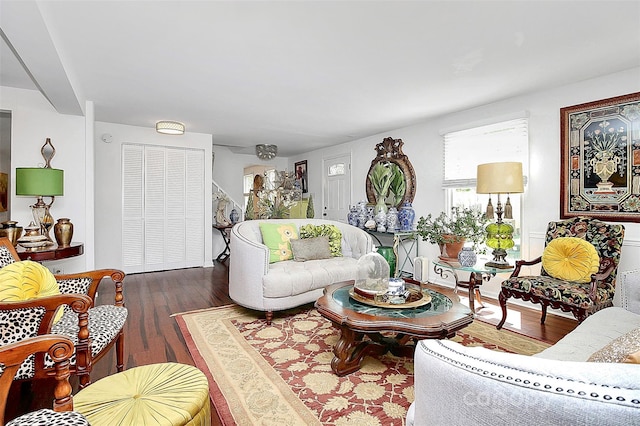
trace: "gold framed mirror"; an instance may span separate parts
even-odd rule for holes
[[[405,184],[405,192],[403,198],[395,207],[399,207],[406,202],[412,203],[415,197],[416,185],[416,179],[415,172],[412,165],[407,156],[403,153],[402,148],[404,142],[400,139],[395,139],[388,137],[376,145],[375,149],[377,153],[376,157],[372,161],[366,179],[366,192],[368,203],[376,204],[376,195],[370,177],[372,171],[377,164],[385,164],[392,163],[398,166],[403,175]]]

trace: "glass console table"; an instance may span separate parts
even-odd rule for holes
[[[503,269],[493,268],[483,266],[489,259],[478,259],[477,263],[470,267],[461,266],[458,262],[449,262],[438,259],[434,261],[434,272],[445,279],[452,275],[455,280],[455,292],[460,287],[468,289],[469,293],[469,306],[471,311],[475,313],[475,306],[474,299],[476,299],[480,307],[484,307],[481,299],[480,288],[484,281],[488,281],[498,273],[512,273],[515,268]],[[465,272],[469,273],[469,279],[466,281],[461,280],[458,275],[458,272]]]
[[[393,233],[386,233],[374,231],[367,231],[378,243],[381,246],[391,246],[396,257],[396,269],[394,272],[394,277],[405,277],[412,278],[414,269],[414,258],[418,256],[418,235],[416,231],[400,231]]]

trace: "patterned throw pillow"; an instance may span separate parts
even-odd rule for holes
[[[295,225],[291,223],[260,223],[260,229],[262,236],[263,242],[269,249],[270,254],[269,263],[273,263],[286,260],[291,260],[293,257],[289,240],[298,238],[298,236]]]
[[[22,301],[60,294],[59,286],[54,276],[47,268],[36,262],[27,260],[12,263],[0,269],[0,302]],[[55,317],[54,322],[59,320],[63,313],[61,308]]]
[[[635,329],[618,337],[602,348],[592,354],[587,361],[590,362],[607,362],[614,363],[618,362],[633,363],[639,363],[640,347],[640,328]]]
[[[318,225],[308,224],[300,227],[300,238],[311,238],[321,236],[329,236],[329,244],[332,257],[341,257],[342,255],[341,246],[342,234],[337,226],[328,224]]]
[[[325,259],[332,257],[329,244],[329,237],[325,236],[318,237],[301,239],[294,239],[290,240],[291,245],[294,258],[294,260],[302,262],[310,260]]]
[[[544,250],[542,257],[542,266],[549,275],[555,278],[570,281],[585,283],[591,281],[591,275],[598,272],[600,260],[597,252],[594,246],[590,243],[580,238],[572,237],[560,237],[550,241]]]

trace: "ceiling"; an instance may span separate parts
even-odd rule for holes
[[[42,91],[59,113],[82,115],[86,100],[94,102],[96,120],[151,128],[160,119],[184,121],[187,131],[212,134],[214,144],[230,146],[237,152],[252,152],[256,143],[278,144],[280,156],[289,156],[418,123],[440,115],[640,66],[640,1],[166,1],[66,1],[0,0],[0,25],[3,40],[0,46],[0,85]]]

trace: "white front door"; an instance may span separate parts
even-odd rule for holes
[[[346,222],[351,202],[351,154],[343,154],[338,156],[330,157],[323,159],[323,219],[338,220],[336,221]]]

